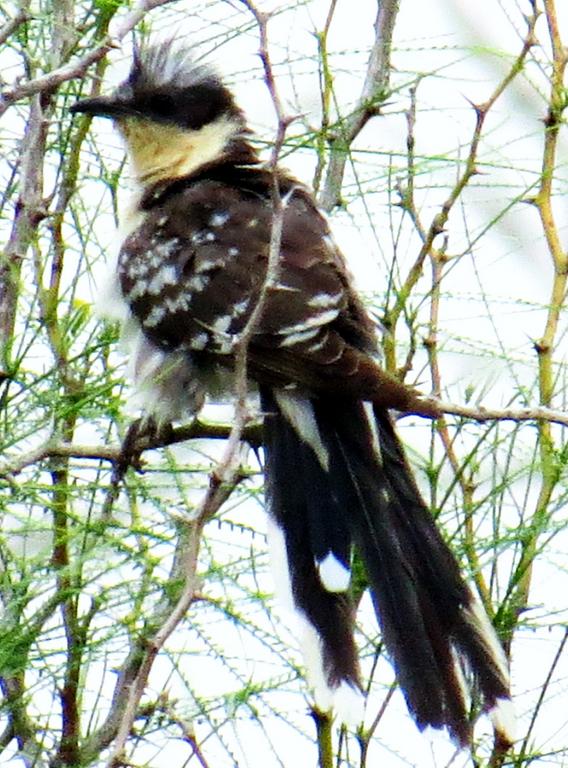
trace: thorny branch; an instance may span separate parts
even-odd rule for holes
[[[558,339],[559,325],[567,293],[568,277],[568,250],[562,246],[559,225],[553,209],[553,200],[559,136],[568,104],[564,82],[568,61],[568,49],[562,40],[554,0],[544,0],[544,9],[552,54],[552,67],[547,115],[544,121],[544,140],[539,189],[533,202],[538,212],[542,229],[553,271],[547,314],[542,336],[534,345],[538,363],[538,380],[541,406],[550,407],[554,393],[555,377],[553,356]],[[557,451],[550,423],[540,420],[538,426],[541,469],[541,482],[538,497],[531,518],[527,521],[526,532],[520,539],[520,556],[511,580],[511,592],[509,596],[510,613],[516,619],[525,609],[528,604],[535,560],[542,534],[546,530],[551,514],[551,498],[561,478],[557,457]]]
[[[389,331],[384,340],[385,361],[388,369],[396,369],[395,329],[408,299],[421,276],[426,260],[430,260],[432,270],[429,326],[425,346],[427,350],[434,394],[441,398],[442,384],[438,350],[438,337],[439,315],[444,268],[448,261],[446,236],[438,248],[434,245],[436,238],[443,233],[453,208],[477,172],[477,157],[487,115],[510,84],[522,70],[531,49],[535,44],[535,28],[539,13],[535,10],[527,20],[527,30],[519,53],[505,75],[485,102],[474,106],[475,122],[463,170],[440,209],[433,217],[429,225],[424,224],[415,203],[414,192],[415,161],[414,152],[416,105],[416,85],[411,91],[411,103],[407,115],[407,162],[406,187],[399,185],[400,205],[409,216],[423,244],[397,294],[393,305],[385,311],[384,323]],[[443,416],[437,421],[437,431],[442,441],[446,455],[462,491],[468,556],[477,587],[487,609],[491,615],[490,593],[478,561],[474,541],[473,521],[468,511],[472,509],[472,485],[461,469],[444,415],[455,415],[481,422],[495,420],[527,421],[524,417],[531,411],[538,423],[540,415],[548,422],[547,409],[493,409],[441,403],[440,405]],[[565,413],[559,412],[560,424],[566,424]]]
[[[323,186],[318,201],[323,210],[328,212],[341,203],[341,192],[346,165],[352,144],[369,120],[376,115],[388,89],[391,70],[391,48],[394,29],[399,7],[399,0],[381,0],[377,5],[377,12],[374,25],[375,37],[372,45],[363,87],[356,105],[351,115],[341,120],[336,133],[329,141],[330,158]]]
[[[560,661],[568,642],[568,627],[566,627],[555,654],[539,694],[538,700],[533,710],[528,728],[519,749],[520,758],[523,758],[529,754],[529,744],[536,721],[539,715],[547,693],[552,682],[554,673]]]
[[[452,210],[474,175],[478,173],[476,166],[479,148],[486,119],[492,108],[506,89],[522,70],[531,48],[536,44],[535,29],[539,14],[535,11],[527,20],[527,31],[520,51],[509,70],[486,101],[478,105],[472,105],[475,113],[475,124],[469,144],[469,151],[464,163],[464,168],[457,181],[437,213],[432,219],[428,227],[422,226],[413,198],[413,148],[410,144],[408,175],[410,182],[401,195],[400,206],[409,213],[422,240],[422,246],[403,283],[399,289],[393,306],[385,311],[384,325],[389,331],[384,343],[385,362],[389,370],[396,370],[396,361],[394,343],[396,325],[404,309],[409,296],[422,274],[424,264],[429,257],[434,260],[438,259],[443,263],[445,259],[444,250],[434,248],[434,241],[444,231]],[[413,141],[413,123],[409,124],[410,141]],[[435,392],[438,383],[434,381]],[[411,108],[410,119],[413,120]]]
[[[182,585],[175,600],[164,589],[164,603],[144,622],[152,631],[133,640],[131,652],[121,668],[113,698],[113,705],[104,725],[95,735],[89,747],[95,755],[114,739],[112,751],[107,763],[108,768],[117,768],[124,763],[126,745],[156,657],[171,634],[186,615],[199,589],[200,580],[197,574],[198,554],[204,525],[219,509],[231,494],[239,480],[237,469],[233,468],[231,485],[227,481],[222,484],[212,475],[210,487],[197,507],[191,520],[180,521],[179,534],[174,561],[168,583]]]
[[[0,118],[12,104],[21,99],[43,92],[52,92],[62,84],[70,80],[83,77],[90,66],[99,61],[112,49],[119,47],[121,42],[126,36],[144,17],[149,11],[174,1],[175,0],[140,0],[133,10],[123,17],[114,27],[104,41],[76,61],[70,62],[45,74],[27,82],[19,84],[0,93]],[[23,17],[19,23],[23,23]]]
[[[256,304],[246,324],[234,346],[235,362],[235,387],[236,401],[235,424],[230,434],[226,458],[222,463],[230,471],[230,458],[240,440],[248,418],[246,403],[248,388],[247,365],[247,356],[248,348],[263,314],[270,290],[278,282],[282,229],[286,202],[281,197],[278,183],[277,166],[285,137],[291,118],[285,115],[277,89],[270,58],[268,40],[268,23],[271,15],[259,11],[255,4],[247,0],[240,0],[252,14],[258,27],[259,37],[259,54],[263,66],[265,81],[271,97],[278,121],[277,132],[273,145],[269,167],[272,173],[272,227],[266,276]]]
[[[0,46],[5,44],[19,27],[27,21],[29,17],[28,9],[23,5],[29,5],[29,3],[23,4],[22,2],[22,6],[18,11],[11,20],[10,20],[0,28]]]
[[[123,447],[119,444],[111,445],[94,444],[90,445],[63,442],[55,438],[49,440],[12,461],[0,465],[0,478],[4,478],[11,483],[16,481],[17,475],[27,468],[52,457],[59,457],[108,461],[113,464],[121,459]],[[438,400],[433,400],[443,414],[456,416],[479,423],[494,421],[527,422],[546,422],[568,427],[568,412],[555,410],[541,406],[523,409],[486,407],[481,405],[472,406]],[[235,427],[226,424],[205,422],[196,419],[187,425],[176,427],[159,434],[141,433],[132,449],[133,454],[140,455],[146,451],[161,448],[195,439],[212,439],[227,440]],[[262,443],[262,430],[260,422],[248,421],[242,430],[241,438],[254,448],[260,447]]]

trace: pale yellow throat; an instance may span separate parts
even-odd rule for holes
[[[220,157],[230,140],[240,133],[242,126],[233,118],[225,117],[198,130],[184,129],[174,125],[162,124],[140,118],[129,117],[117,121],[117,127],[125,140],[130,161],[135,175],[140,184],[147,186],[163,180],[185,176],[190,174],[200,167]]]

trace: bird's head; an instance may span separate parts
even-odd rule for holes
[[[166,179],[188,176],[203,166],[228,159],[240,163],[257,162],[256,154],[246,139],[248,132],[243,114],[236,104],[232,93],[209,66],[195,63],[187,49],[170,41],[148,45],[136,50],[128,78],[109,94],[82,100],[71,106],[71,112],[111,118],[123,137],[137,179],[145,186]]]

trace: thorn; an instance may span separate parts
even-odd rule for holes
[[[464,99],[468,102],[475,112],[478,120],[484,117],[487,112],[488,107],[486,102],[479,104],[476,103],[470,99],[464,94]]]
[[[282,115],[280,119],[280,122],[284,130],[285,130],[300,116],[294,115]]]

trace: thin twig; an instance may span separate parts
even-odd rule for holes
[[[22,6],[12,19],[0,28],[0,46],[4,45],[18,28],[20,26],[28,20],[29,16],[27,7],[22,9]],[[29,2],[25,4],[29,7]]]
[[[542,337],[534,345],[538,361],[538,378],[540,401],[543,407],[549,407],[554,393],[555,377],[553,355],[557,339],[559,323],[564,307],[568,282],[568,253],[562,246],[559,227],[553,208],[553,188],[560,130],[567,104],[564,80],[568,59],[568,52],[561,39],[554,0],[544,0],[544,8],[553,56],[547,115],[544,122],[544,141],[539,188],[536,197],[531,201],[537,209],[553,269],[552,281],[545,324]],[[555,444],[550,425],[547,421],[541,421],[538,426],[542,478],[538,496],[527,533],[521,543],[521,555],[511,582],[515,586],[510,599],[513,615],[519,615],[526,607],[532,582],[532,568],[538,549],[540,536],[547,526],[550,518],[550,500],[560,478]]]
[[[551,683],[553,675],[564,651],[568,638],[568,627],[566,627],[563,635],[549,669],[540,691],[538,699],[532,710],[531,719],[519,751],[519,756],[520,760],[525,758],[529,740],[538,716],[544,701],[545,696]]]
[[[337,129],[337,135],[330,140],[330,159],[321,193],[318,197],[318,202],[322,209],[328,212],[340,203],[344,175],[350,147],[369,120],[378,113],[378,109],[388,89],[391,69],[390,57],[393,33],[400,0],[383,0],[377,3],[377,13],[374,25],[375,35],[369,58],[363,87],[352,114],[341,121]]]
[[[365,768],[367,764],[368,751],[372,738],[385,714],[387,709],[394,694],[398,689],[398,685],[395,681],[391,685],[371,725],[368,729],[364,729],[358,736],[361,752],[361,768]]]
[[[318,195],[326,161],[326,153],[330,123],[330,110],[333,87],[333,77],[329,63],[328,40],[329,32],[337,6],[337,0],[331,0],[323,29],[316,36],[318,44],[319,84],[321,103],[321,119],[319,128],[316,135],[317,149],[317,163],[312,184],[315,194]]]
[[[478,105],[472,104],[475,114],[475,124],[469,144],[469,151],[464,163],[464,167],[455,184],[428,226],[425,238],[422,227],[416,227],[422,239],[422,245],[418,254],[397,294],[394,304],[385,312],[384,325],[390,332],[385,336],[384,347],[385,363],[388,370],[396,370],[396,356],[395,351],[396,325],[405,307],[408,298],[422,274],[425,262],[434,252],[434,242],[437,236],[443,233],[452,210],[473,177],[478,173],[477,162],[479,147],[486,119],[495,104],[514,79],[521,73],[531,48],[536,44],[535,29],[539,14],[535,11],[527,20],[527,31],[520,51],[509,70],[485,102]],[[417,220],[416,213],[409,204],[409,198],[406,193],[401,200],[401,205],[407,209],[413,220]]]
[[[113,30],[103,41],[91,51],[73,62],[68,63],[28,82],[22,83],[6,90],[0,95],[0,118],[12,104],[21,99],[40,93],[53,91],[63,83],[73,79],[82,77],[90,66],[104,57],[111,49],[119,47],[122,40],[141,20],[149,11],[174,1],[175,0],[141,0],[134,9],[123,17],[115,26]]]
[[[503,421],[524,422],[531,421],[537,423],[542,422],[559,424],[563,426],[568,426],[568,412],[555,410],[541,406],[521,409],[507,408],[503,409],[480,406],[472,406],[457,404],[434,400],[442,412],[448,415],[456,415],[476,422]]]

